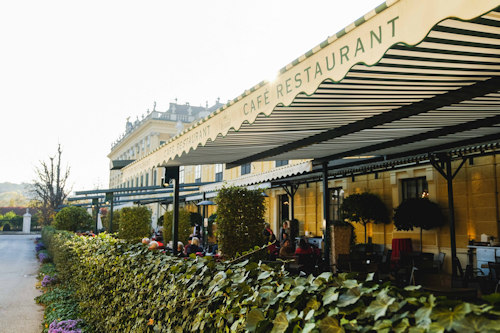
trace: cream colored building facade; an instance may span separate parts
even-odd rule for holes
[[[291,204],[284,186],[295,186],[294,217],[299,220],[301,234],[321,235],[324,224],[324,211],[337,212],[343,196],[368,191],[380,195],[391,213],[408,195],[419,196],[423,190],[428,191],[430,200],[437,202],[448,218],[448,183],[429,161],[441,154],[453,157],[452,168],[456,174],[452,182],[453,188],[457,255],[464,267],[468,241],[485,234],[499,238],[499,211],[497,150],[499,143],[500,103],[499,0],[445,1],[392,0],[386,2],[284,67],[274,82],[263,81],[168,140],[166,144],[138,156],[110,180],[110,187],[145,186],[145,175],[155,171],[157,185],[161,166],[180,166],[180,180],[184,183],[221,181],[242,186],[259,186],[268,194],[266,218],[277,231],[283,217],[291,216]],[[354,172],[345,167],[344,174],[335,174],[335,167],[349,164],[348,158],[371,158],[375,161],[392,161],[426,154],[428,160],[419,160],[403,168],[404,162],[375,171]],[[419,245],[419,230],[400,232],[391,224],[369,226],[368,233],[374,242],[390,247],[394,238],[412,238],[415,250]],[[423,250],[450,254],[450,227],[423,232]],[[124,153],[144,138],[142,134],[113,150],[110,159],[127,158]],[[332,162],[339,162],[329,170],[327,194],[316,166]],[[208,184],[192,195],[215,193],[214,185]],[[363,229],[356,228],[358,239],[363,239]],[[466,146],[465,152],[451,153]],[[187,205],[195,201],[185,197]],[[451,254],[445,258],[449,267]]]

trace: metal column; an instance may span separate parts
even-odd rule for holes
[[[452,262],[452,277],[457,277],[457,267],[456,244],[455,221],[454,207],[453,188],[453,179],[464,164],[467,159],[463,158],[461,163],[455,171],[454,173],[452,170],[451,162],[451,157],[447,154],[441,154],[437,155],[431,155],[430,158],[431,163],[434,167],[447,181],[448,201],[450,225],[450,242]]]
[[[323,222],[324,234],[323,238],[324,242],[324,259],[328,266],[331,264],[330,259],[330,229],[328,221],[328,211],[329,207],[328,192],[328,163],[323,161],[322,166],[322,175],[323,197]]]

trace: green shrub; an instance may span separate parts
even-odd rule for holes
[[[107,232],[111,233],[115,233],[119,231],[119,228],[121,216],[121,210],[114,210],[113,212],[112,231],[110,228],[110,212],[108,211],[102,220],[103,226]]]
[[[68,206],[70,207],[65,207],[57,213],[53,221],[52,225],[57,229],[61,230],[74,231],[86,231],[92,229],[93,221],[91,215],[87,213],[87,212],[84,208],[75,206]]]
[[[144,206],[140,207],[128,207],[121,209],[118,236],[123,239],[131,241],[137,241],[144,237],[150,236],[151,230],[151,211],[147,207]]]
[[[336,276],[329,272],[318,276],[292,277],[283,269],[273,269],[265,264],[246,261],[237,263],[225,262],[216,262],[209,258],[183,259],[148,250],[143,244],[128,244],[103,233],[94,238],[75,236],[68,242],[59,247],[49,247],[57,251],[72,251],[76,248],[78,265],[71,265],[65,268],[73,270],[73,276],[68,280],[74,291],[74,298],[79,300],[79,310],[85,321],[92,324],[94,332],[241,332],[245,330],[260,332],[345,332],[441,332],[446,331],[469,332],[497,332],[500,315],[499,296],[494,294],[490,299],[491,304],[473,304],[437,298],[430,294],[419,291],[419,287],[413,286],[400,289],[388,283],[381,284],[373,279],[373,274],[362,280],[356,280],[352,274],[340,274]]]
[[[193,227],[191,224],[191,213],[184,209],[179,209],[178,235],[178,240],[186,244],[190,235],[193,233]],[[172,240],[172,231],[173,211],[168,211],[164,214],[163,235],[164,241],[167,243]]]
[[[220,190],[216,199],[217,207],[217,237],[219,248],[225,257],[231,258],[237,255],[235,254],[251,249],[255,246],[261,246],[264,242],[263,231],[265,226],[264,215],[265,212],[264,199],[260,190],[249,190],[245,188],[235,187],[228,187]]]

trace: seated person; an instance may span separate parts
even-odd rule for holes
[[[286,259],[290,259],[294,258],[295,252],[295,251],[291,245],[290,241],[289,239],[285,239],[282,246],[281,247],[279,253],[279,257],[282,258]]]
[[[190,246],[192,242],[192,238],[194,237],[190,236],[189,236],[187,244],[184,247],[184,251],[183,251],[186,256],[187,254],[187,250],[189,246]]]
[[[184,244],[180,241],[178,241],[177,252],[178,256],[184,257],[185,256],[184,251]]]
[[[203,250],[199,245],[199,239],[196,237],[192,237],[191,243],[187,248],[186,254],[189,255],[192,253],[195,254],[198,252],[203,252]]]
[[[300,238],[299,242],[299,246],[297,248],[295,252],[296,255],[311,255],[313,254],[313,250],[310,245],[304,238]]]

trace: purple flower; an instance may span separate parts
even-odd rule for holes
[[[58,322],[55,320],[50,324],[48,332],[51,333],[80,333],[83,331],[79,328],[77,328],[77,326],[81,320],[65,320]]]
[[[50,256],[49,258],[48,254],[44,253],[39,253],[38,256],[39,260],[41,263],[45,263],[50,261]]]
[[[47,287],[48,286],[56,283],[57,282],[57,278],[56,275],[52,276],[48,275],[45,275],[41,283],[41,284],[43,287]]]
[[[41,243],[36,244],[36,248],[35,246],[36,252],[38,252],[45,249],[46,248],[44,244],[40,242]]]

